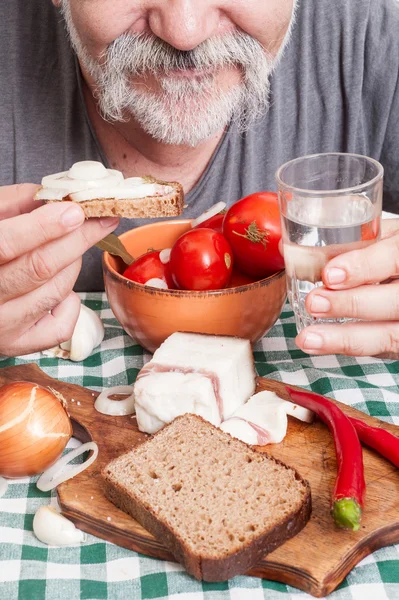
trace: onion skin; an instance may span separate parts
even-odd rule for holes
[[[30,382],[14,382],[0,387],[0,476],[15,478],[35,475],[41,473],[55,462],[62,453],[72,434],[72,425],[67,412],[60,400],[48,389]]]

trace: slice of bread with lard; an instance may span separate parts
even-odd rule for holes
[[[69,170],[43,177],[41,186],[35,195],[35,200],[50,202],[66,201],[79,203],[87,218],[92,217],[118,216],[128,218],[147,218],[174,217],[182,214],[184,206],[184,195],[182,185],[177,182],[168,182],[160,181],[152,177],[136,177],[124,178],[122,172],[112,169],[107,169],[102,163],[95,161],[82,161],[74,164]]]

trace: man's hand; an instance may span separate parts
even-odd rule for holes
[[[364,249],[346,253],[336,257],[327,264],[323,272],[323,282],[325,286],[312,291],[306,299],[306,310],[316,318],[338,318],[345,317],[363,320],[367,322],[355,322],[339,325],[314,325],[303,330],[296,339],[297,345],[308,354],[328,354],[332,353],[358,356],[369,355],[380,355],[387,358],[399,358],[399,278],[399,220],[394,219],[383,222],[383,240]]]
[[[83,211],[77,204],[58,202],[41,206],[38,202],[33,201],[33,194],[38,187],[30,184],[0,187],[0,355],[13,356],[49,348],[69,339],[73,332],[80,310],[80,299],[72,290],[80,270],[82,254],[116,228],[119,220],[114,218],[92,219],[86,220]]]

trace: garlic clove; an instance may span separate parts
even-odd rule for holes
[[[79,316],[71,339],[62,343],[58,346],[43,351],[44,355],[58,358],[67,359],[75,362],[79,362],[87,358],[92,352],[102,341],[104,337],[104,326],[99,316],[93,310],[82,304],[81,305]]]
[[[226,207],[226,202],[219,201],[214,205],[204,212],[197,218],[191,221],[191,227],[194,228],[209,219],[223,211]]]
[[[160,289],[165,289],[165,290],[169,289],[167,283],[163,280],[159,278],[152,278],[147,281],[146,281],[144,285],[147,286],[154,287]]]
[[[70,354],[69,350],[65,350],[60,346],[56,346],[46,350],[41,351],[44,356],[54,358],[69,359],[70,355]]]
[[[60,344],[60,348],[63,350],[70,352],[71,348],[71,340],[69,340]]]
[[[167,248],[160,251],[159,256],[160,262],[163,264],[167,264],[170,260],[171,248]]]
[[[71,340],[70,349],[70,360],[77,362],[82,361],[90,355],[93,349],[97,347],[102,341],[104,337],[104,327],[102,321],[94,311],[82,304],[78,320],[75,327]]]
[[[86,541],[87,537],[85,533],[75,527],[75,525],[56,511],[52,506],[42,506],[37,511],[33,520],[33,531],[37,538],[43,543],[54,546],[69,546],[79,544]]]

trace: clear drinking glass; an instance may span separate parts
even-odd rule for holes
[[[382,203],[383,179],[383,168],[378,161],[361,155],[338,153],[327,153],[300,157],[282,165],[276,173],[282,226],[282,239],[286,269],[288,297],[294,312],[298,333],[306,326],[317,323],[335,322],[344,322],[348,319],[315,319],[305,309],[306,295],[313,289],[322,285],[321,274],[324,267],[330,259],[339,254],[364,247],[379,240]]]

